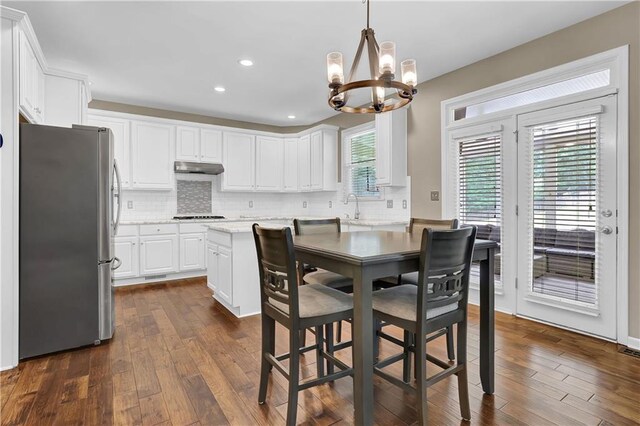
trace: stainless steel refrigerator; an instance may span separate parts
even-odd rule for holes
[[[20,129],[19,256],[19,354],[21,359],[96,343],[112,337],[114,329],[114,308],[112,273],[120,264],[114,253],[113,237],[117,229],[120,213],[118,168],[113,155],[113,137],[110,129],[82,126],[66,128],[21,123]]]

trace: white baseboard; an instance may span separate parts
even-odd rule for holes
[[[189,278],[193,278],[202,276],[206,276],[207,270],[201,270],[197,271],[192,271],[177,273],[172,273],[164,275],[159,276],[155,276],[145,280],[145,277],[140,277],[125,279],[118,279],[113,282],[113,287],[122,287],[127,286],[148,284],[157,283],[176,280]]]
[[[10,370],[17,367],[17,365],[13,366],[2,366],[0,367],[0,371],[3,371]]]
[[[639,350],[640,350],[640,338],[636,338],[629,336],[627,340],[627,347],[632,349]]]

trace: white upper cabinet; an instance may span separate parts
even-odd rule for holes
[[[44,109],[45,79],[44,72],[24,32],[20,32],[19,55],[19,92],[20,108],[23,114],[33,123],[40,124],[44,122]]]
[[[218,130],[202,128],[201,130],[200,143],[200,161],[214,163],[222,163],[222,131]]]
[[[255,187],[255,136],[246,133],[224,132],[223,137],[223,164],[226,170],[222,175],[222,190],[229,191],[252,191]]]
[[[281,138],[258,136],[256,139],[256,180],[255,184],[256,190],[276,192],[281,191],[283,187],[284,170],[284,140]]]
[[[193,161],[195,162],[200,161],[200,129],[196,127],[178,126],[176,128],[176,160],[189,161]]]
[[[310,135],[306,135],[299,138],[298,151],[298,182],[300,190],[307,191],[311,189],[311,168],[310,145]]]
[[[332,191],[336,190],[337,184],[337,130],[329,129],[323,129],[304,136],[300,137],[298,147],[298,186],[301,191]]]
[[[111,129],[113,135],[114,145],[114,158],[116,159],[120,173],[123,189],[127,189],[131,187],[130,129],[130,125],[129,120],[99,116],[95,115],[88,115],[87,124],[91,126],[104,127]]]
[[[311,190],[323,190],[323,136],[321,131],[311,133],[310,144],[310,186]]]
[[[298,138],[284,138],[284,167],[283,190],[289,192],[294,192],[298,191],[298,148],[299,142]]]
[[[152,122],[138,121],[131,121],[132,168],[133,174],[133,188],[140,189],[150,189],[171,190],[174,186],[174,178],[173,167],[175,143],[175,126]]]
[[[47,113],[45,123],[51,125],[65,127],[70,127],[75,124],[82,124],[87,123],[87,110],[88,104],[84,81],[78,78],[74,78],[67,75],[60,75],[48,73],[45,77],[46,84],[45,103],[44,103]]]
[[[407,112],[405,108],[376,115],[375,119],[376,131],[376,184],[383,186],[405,186],[407,174]]]
[[[177,126],[176,131],[176,160],[198,162],[218,163],[222,162],[222,131],[208,128],[203,128],[191,126]]]

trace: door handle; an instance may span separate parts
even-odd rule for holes
[[[114,257],[113,262],[111,268],[111,270],[115,270],[119,268],[122,264],[122,262],[118,257]],[[117,265],[116,263],[117,261]]]
[[[114,169],[116,180],[117,180],[118,188],[117,196],[114,195],[114,198],[117,198],[118,203],[117,216],[114,224],[114,228],[113,232],[114,236],[118,234],[117,233],[120,223],[122,208],[122,183],[118,165],[116,160],[114,157]]]
[[[613,233],[613,231],[612,227],[608,226],[604,226],[602,227],[601,228],[601,232],[606,235],[609,235]]]

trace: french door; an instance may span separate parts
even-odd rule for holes
[[[616,339],[616,260],[617,256],[616,167],[616,95],[601,98],[524,114],[517,116],[518,141],[517,156],[517,179],[518,185],[516,314],[528,317],[610,339]]]

